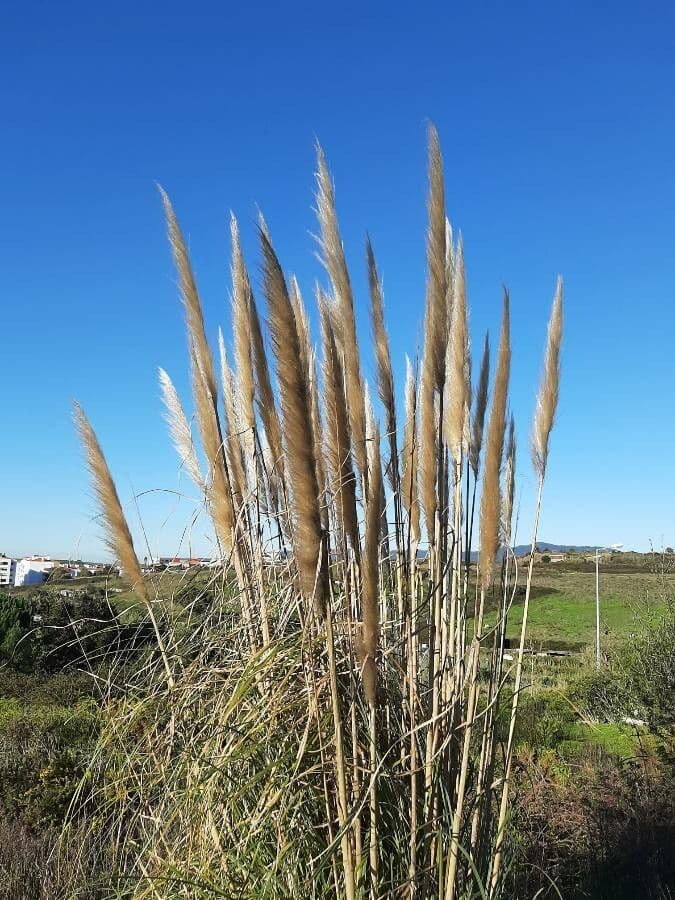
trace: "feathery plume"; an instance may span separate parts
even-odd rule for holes
[[[530,557],[527,575],[513,689],[513,698],[505,756],[501,798],[494,852],[491,866],[490,887],[490,897],[494,895],[499,880],[502,857],[502,846],[507,815],[515,731],[521,689],[524,651],[531,591],[533,568],[551,429],[554,421],[558,398],[560,369],[560,351],[562,335],[562,280],[559,275],[549,323],[543,375],[538,396],[532,435],[532,454],[534,466],[538,476],[538,495],[535,508]]]
[[[235,216],[231,215],[230,225],[232,248],[232,311],[234,358],[235,362],[240,402],[240,418],[244,430],[243,443],[246,449],[247,458],[251,458],[254,450],[255,411],[254,403],[255,393],[251,339],[251,309],[252,291],[249,277],[244,261],[240,242],[238,224]]]
[[[474,414],[472,424],[469,454],[469,461],[475,478],[477,478],[480,466],[480,458],[483,440],[483,435],[488,396],[490,359],[489,336],[486,332],[477,389],[476,393]]]
[[[283,460],[281,432],[262,331],[260,319],[254,297],[250,303],[251,320],[251,338],[256,378],[258,409],[272,459],[273,471],[281,476],[283,472]]]
[[[424,360],[433,375],[433,384],[438,391],[442,391],[445,379],[445,357],[447,342],[447,280],[445,196],[442,160],[438,135],[435,127],[431,124],[429,132],[428,167],[429,189],[428,212],[427,253],[428,281],[427,279],[424,348]]]
[[[105,526],[104,537],[106,545],[118,561],[126,577],[132,585],[133,589],[146,604],[150,602],[147,589],[133,545],[132,539],[113,479],[95,433],[80,405],[74,403],[74,418],[85,453],[88,467]]]
[[[509,424],[504,472],[504,484],[502,504],[502,529],[505,545],[509,546],[511,542],[513,513],[515,489],[516,448],[515,423],[513,415],[511,415]]]
[[[196,486],[202,493],[206,489],[192,438],[190,425],[185,414],[177,392],[168,374],[160,366],[159,371],[159,378],[162,394],[162,399],[166,409],[165,418],[168,424],[171,437],[182,465],[188,473]]]
[[[350,429],[345,392],[343,367],[335,338],[330,307],[327,300],[318,287],[317,292],[322,328],[325,423],[327,434],[326,451],[332,484],[332,491],[337,501],[340,526],[357,556],[360,548],[355,489],[356,483],[352,462]]]
[[[105,458],[95,433],[80,405],[74,403],[74,418],[85,452],[88,467],[105,526],[104,535],[105,543],[118,561],[126,578],[130,581],[133,590],[145,605],[155,636],[166,674],[168,687],[172,689],[175,683],[164,642],[154,612],[153,607],[134,548],[130,530],[120,503],[118,494]]]
[[[554,299],[549,323],[543,375],[538,396],[532,436],[532,454],[534,467],[540,478],[544,478],[547,463],[550,434],[553,426],[558,400],[560,372],[560,352],[562,336],[562,321],[563,285],[562,278],[558,277]]]
[[[307,377],[310,378],[310,363],[312,352],[309,324],[306,308],[301,294],[298,282],[295,276],[291,276],[290,283],[290,297],[296,321],[296,325],[298,333],[302,363],[307,373]]]
[[[370,239],[368,237],[366,247],[371,303],[371,310],[377,367],[377,384],[378,394],[385,410],[387,436],[390,448],[390,456],[389,475],[393,491],[398,490],[398,460],[397,437],[397,421],[395,404],[394,383],[389,344],[384,318],[384,309],[382,288]]]
[[[211,515],[222,552],[227,556],[234,548],[234,530],[236,517],[229,472],[224,452],[223,439],[218,413],[196,350],[192,344],[191,363],[193,396],[202,443],[208,466],[208,472],[206,481]]]
[[[218,337],[222,386],[226,428],[226,455],[232,476],[232,482],[240,501],[246,500],[248,493],[248,485],[243,454],[242,436],[247,432],[241,420],[242,403],[239,387],[229,361],[221,328],[218,328]]]
[[[462,437],[462,455],[467,457],[471,443],[471,415],[472,393],[472,371],[470,345],[469,336],[467,330],[467,340],[465,352],[464,378],[465,386],[464,395],[465,399],[464,406],[463,426]]]
[[[258,207],[257,216],[259,228],[262,233],[268,240],[270,240],[270,232],[262,210]]]
[[[420,499],[426,522],[427,535],[429,542],[433,544],[435,537],[435,520],[437,505],[436,483],[438,439],[436,394],[433,381],[433,373],[423,359],[419,396],[420,417],[418,438],[419,488]]]
[[[490,417],[487,431],[486,448],[480,514],[480,542],[479,565],[482,589],[487,589],[491,581],[499,542],[500,510],[500,475],[503,452],[510,365],[510,334],[509,295],[505,289],[504,295],[502,323],[498,350],[497,365]]]
[[[446,394],[444,406],[444,418],[445,440],[455,463],[460,464],[464,434],[464,425],[466,418],[466,407],[469,401],[467,390],[468,333],[464,261],[462,245],[460,240],[457,254],[454,280],[454,296],[446,360]]]
[[[187,250],[172,206],[166,193],[160,188],[165,210],[169,237],[179,278],[181,293],[185,309],[192,366],[192,382],[195,405],[203,446],[212,475],[209,486],[212,516],[218,537],[225,553],[229,553],[232,548],[234,539],[233,532],[235,515],[228,470],[222,448],[222,436],[217,409],[218,394],[211,351],[206,336],[202,309]]]
[[[443,392],[445,377],[445,360],[448,326],[446,264],[446,231],[445,200],[441,152],[437,133],[432,124],[429,129],[428,172],[429,184],[427,250],[428,276],[427,280],[424,331],[424,343],[419,402],[420,407],[419,460],[419,490],[426,521],[428,540],[433,544],[435,537],[435,519],[437,504],[436,484],[437,468],[438,434],[436,408],[436,392]]]
[[[323,428],[319,400],[319,390],[317,372],[316,352],[312,347],[310,351],[309,364],[309,380],[315,460],[317,482],[320,500],[321,525],[323,530],[327,532],[329,525],[329,511],[325,495],[327,480],[323,447],[324,447]]]
[[[268,237],[261,230],[260,235],[263,253],[265,291],[268,307],[268,318],[276,361],[288,467],[291,485],[295,523],[293,538],[295,555],[303,597],[313,600],[318,615],[324,615],[327,589],[327,579],[325,551],[321,527],[312,424],[311,400],[306,375],[302,366],[300,343],[295,316],[281,267]]]
[[[385,559],[389,557],[388,525],[386,511],[386,496],[384,480],[382,476],[381,465],[381,452],[379,447],[380,437],[380,428],[375,416],[369,385],[367,380],[364,384],[364,405],[366,416],[366,440],[368,445],[369,459],[369,470],[373,464],[371,457],[372,452],[369,444],[374,441],[378,441],[378,454],[377,459],[380,466],[380,474],[378,479],[380,498],[380,548]]]
[[[331,281],[336,309],[334,324],[337,342],[344,357],[345,376],[350,402],[348,409],[356,461],[366,487],[367,483],[367,458],[365,440],[365,415],[362,402],[363,390],[352,290],[337,220],[333,185],[322,148],[317,143],[317,213],[321,234],[319,243],[322,251],[321,261],[328,273]]]
[[[159,187],[164,207],[169,239],[179,280],[181,295],[185,310],[190,344],[193,345],[205,382],[214,404],[217,402],[217,387],[211,352],[207,341],[201,304],[189,257],[174,210],[166,192]]]
[[[416,475],[418,450],[417,445],[417,388],[416,379],[410,359],[406,356],[405,410],[406,414],[404,434],[402,487],[402,499],[404,507],[409,517],[413,538],[417,543],[420,539],[420,521]]]
[[[452,302],[452,289],[455,267],[455,248],[454,248],[452,227],[448,218],[446,216],[445,223],[446,266],[445,264],[446,286],[446,295],[449,301],[448,308],[448,324],[450,318]]]

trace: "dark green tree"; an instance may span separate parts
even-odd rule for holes
[[[6,594],[0,594],[0,659],[15,668],[22,670],[29,668],[32,660],[32,641],[29,635],[31,628],[31,615],[29,603],[24,596],[10,596]]]

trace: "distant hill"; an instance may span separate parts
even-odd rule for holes
[[[562,553],[572,551],[581,553],[585,553],[595,551],[597,545],[580,545],[558,544],[550,543],[538,540],[536,546],[539,551],[550,551],[558,553]],[[524,556],[529,554],[531,546],[529,543],[515,546],[514,551],[516,556]]]
[[[537,541],[537,550],[558,553],[565,553],[572,551],[579,553],[584,553],[593,552],[598,545],[584,545],[556,544],[543,541]],[[514,546],[514,553],[516,557],[521,557],[529,555],[531,547],[529,543]],[[471,556],[472,561],[476,561],[478,557],[477,551],[472,551]],[[499,555],[500,560],[503,556],[503,550],[500,550]]]

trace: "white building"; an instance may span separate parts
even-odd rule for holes
[[[15,584],[16,570],[16,560],[0,554],[0,586],[12,586]]]
[[[46,579],[50,570],[56,566],[57,562],[48,557],[40,556],[35,556],[19,560],[16,565],[15,585],[20,586],[35,585],[42,584]]]

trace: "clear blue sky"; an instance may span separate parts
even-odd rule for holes
[[[578,2],[389,4],[53,3],[5,3],[0,22],[0,214],[2,439],[0,443],[0,551],[102,556],[91,496],[70,419],[71,399],[79,398],[97,430],[134,523],[133,491],[185,489],[163,422],[155,370],[164,365],[185,395],[187,366],[182,318],[155,181],[169,191],[190,242],[211,336],[228,323],[228,210],[239,216],[249,263],[259,284],[255,227],[256,203],[263,209],[283,264],[297,274],[308,299],[319,268],[312,255],[314,138],[323,142],[336,182],[338,209],[360,309],[362,342],[368,337],[363,242],[368,228],[382,269],[393,353],[400,378],[404,352],[415,352],[424,302],[425,122],[436,121],[444,148],[449,216],[464,233],[474,346],[488,326],[496,337],[502,281],[511,289],[514,351],[512,404],[517,415],[523,504],[519,537],[526,540],[533,483],[528,452],[530,422],[555,275],[566,277],[566,325],[562,395],[544,501],[541,538],[562,543],[674,544],[675,475],[672,468],[675,307],[675,7],[670,3]],[[153,549],[173,553],[190,518],[190,504],[167,493],[143,496],[138,502]],[[209,552],[204,522],[193,530],[194,552]]]

